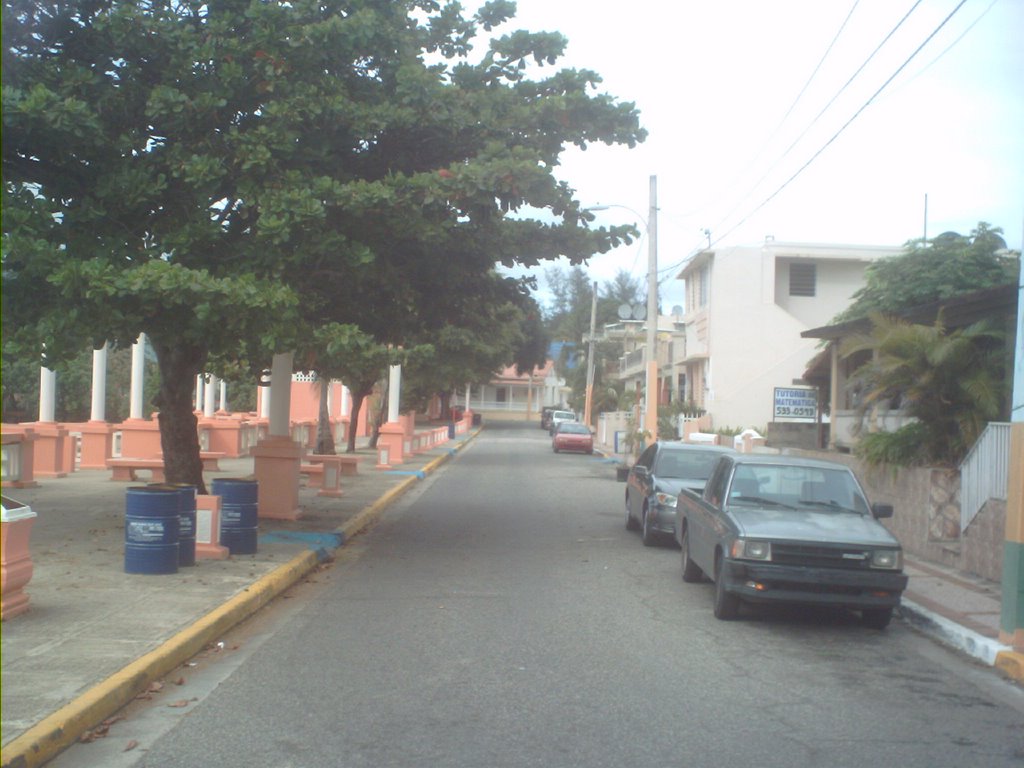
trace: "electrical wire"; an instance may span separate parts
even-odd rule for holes
[[[875,48],[797,137],[787,148],[769,167],[740,200],[715,226],[719,226],[731,216],[744,200],[752,194],[790,154],[834,103],[846,90],[914,12],[923,0],[917,0],[911,7]]]
[[[956,6],[910,55],[881,85],[865,102],[816,152],[773,192],[738,222],[723,233],[712,240],[708,247],[712,247],[740,227],[775,198],[811,165],[877,98],[888,85],[895,79],[956,14],[968,0],[961,0]],[[691,260],[696,253],[705,248],[690,253],[687,257],[662,271],[675,270]]]

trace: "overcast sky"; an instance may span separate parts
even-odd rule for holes
[[[637,149],[594,147],[585,152],[567,150],[559,176],[573,185],[582,204],[615,206],[598,214],[600,223],[647,225],[650,175],[658,177],[658,253],[664,308],[682,302],[682,285],[672,268],[710,241],[715,245],[758,245],[769,235],[780,241],[899,245],[925,234],[925,195],[929,238],[949,229],[967,234],[982,220],[1003,228],[1010,247],[1021,248],[1024,219],[1024,0],[919,0],[835,0],[519,0],[517,18],[505,27],[563,32],[570,44],[560,66],[595,69],[603,78],[602,91],[637,105],[650,138]],[[646,279],[647,241],[591,258],[588,273],[603,284],[621,267]]]

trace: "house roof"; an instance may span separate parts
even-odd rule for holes
[[[527,372],[520,375],[516,371],[515,366],[508,366],[501,371],[496,373],[492,381],[496,383],[520,382],[525,383],[532,379],[544,379],[554,370],[554,360],[548,359],[543,367],[538,366],[531,372]]]
[[[958,328],[967,326],[986,318],[1015,316],[1018,287],[1012,283],[992,288],[982,289],[911,307],[896,313],[901,318],[914,322],[933,322],[941,310],[946,327]],[[837,340],[870,327],[870,318],[864,317],[837,324],[806,330],[801,333],[802,338],[816,338],[828,340]]]

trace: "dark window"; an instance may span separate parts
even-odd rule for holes
[[[816,265],[813,263],[791,263],[789,273],[789,292],[791,296],[815,297],[816,293]]]

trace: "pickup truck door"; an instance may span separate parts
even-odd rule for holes
[[[703,495],[699,502],[692,504],[688,511],[690,538],[690,556],[699,567],[710,577],[714,571],[714,553],[719,534],[720,520],[718,519],[732,465],[731,461],[724,458],[719,460],[708,479]]]

